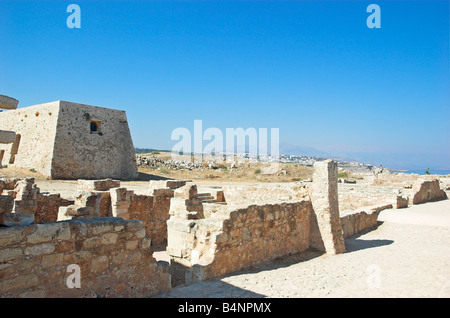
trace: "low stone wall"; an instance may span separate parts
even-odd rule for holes
[[[412,204],[419,204],[429,202],[442,200],[447,199],[447,195],[445,191],[440,188],[439,180],[436,179],[432,180],[423,180],[419,179],[412,187],[408,192],[409,197]]]
[[[168,188],[164,188],[162,189],[156,189],[153,191],[153,195],[138,195],[134,194],[131,199],[129,210],[130,216],[128,218],[142,221],[147,231],[147,235],[151,237],[153,245],[167,245],[167,221],[169,218],[170,201],[173,196],[173,190]]]
[[[338,186],[340,211],[355,211],[364,207],[382,204],[391,204],[397,208],[408,206],[406,202],[400,200],[397,205],[398,197],[402,197],[403,188],[399,186],[389,186],[387,185],[381,186],[369,184],[339,184]]]
[[[81,190],[72,205],[64,206],[59,209],[58,221],[66,220],[75,218],[78,219],[97,217],[119,217],[128,220],[137,220],[142,221],[146,229],[147,235],[150,236],[153,245],[165,245],[167,242],[167,225],[166,223],[169,218],[170,200],[174,194],[174,190],[168,187],[158,188],[158,186],[165,186],[169,185],[174,188],[184,182],[175,180],[167,181],[156,185],[151,183],[150,189],[151,195],[141,195],[135,194],[133,190],[129,190],[123,187],[107,188],[111,186],[121,185],[118,181],[106,179],[107,180],[78,180],[78,189]],[[100,189],[105,191],[94,191],[94,189]]]
[[[150,248],[150,238],[146,236],[146,232],[143,223],[138,221],[126,221],[119,218],[100,218],[87,220],[74,220],[54,223],[36,224],[6,228],[0,228],[0,297],[144,297],[158,294],[170,290],[170,279],[167,266],[157,264]],[[71,264],[78,265],[80,270],[80,288],[69,288],[67,282],[74,271],[68,270]]]
[[[234,272],[249,266],[282,256],[305,251],[310,246],[310,216],[312,207],[309,199],[300,202],[246,206],[237,208],[223,207],[208,218],[200,219],[188,219],[193,215],[188,213],[172,216],[167,223],[169,233],[167,250],[171,257],[172,280],[175,284],[188,284]]]
[[[61,198],[60,194],[38,194],[36,198],[37,202],[37,208],[36,212],[34,216],[35,218],[34,223],[43,223],[56,222],[58,218],[58,211],[61,206],[69,205],[71,202]]]
[[[354,212],[339,216],[340,218],[344,239],[354,235],[363,233],[370,230],[375,228],[377,225],[377,221],[379,213],[383,210],[393,208],[392,204],[378,206],[366,207]]]
[[[339,184],[339,205],[341,211],[354,211],[363,207],[384,204],[392,204],[394,208],[404,208],[412,204],[417,204],[434,201],[442,200],[448,198],[445,192],[441,187],[438,179],[424,179],[415,177],[417,179],[407,178],[405,182],[399,183],[395,177],[390,185],[387,180],[381,185],[373,184]]]

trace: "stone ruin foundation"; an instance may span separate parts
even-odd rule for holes
[[[383,209],[402,208],[410,205],[448,198],[438,181],[432,179],[416,180],[410,184],[379,184],[337,183],[337,164],[333,160],[316,163],[313,180],[279,185],[243,186],[225,186],[221,188],[198,188],[196,184],[180,180],[149,181],[147,194],[137,194],[121,185],[120,181],[111,179],[93,180],[78,180],[75,198],[67,199],[56,193],[42,193],[33,178],[15,179],[0,179],[0,297],[145,297],[160,294],[177,285],[189,284],[235,272],[253,265],[287,255],[306,251],[310,249],[332,254],[345,253],[345,238],[376,228],[378,215]],[[81,288],[67,288],[68,268],[71,264],[79,265],[81,273]],[[162,246],[166,251],[171,262],[157,261],[152,252]]]

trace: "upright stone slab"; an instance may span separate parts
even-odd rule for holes
[[[5,95],[0,95],[0,109],[17,109],[18,103],[20,102],[16,99]]]
[[[311,218],[311,247],[330,254],[345,253],[345,244],[339,214],[338,189],[338,167],[336,162],[332,160],[327,160],[315,163],[314,167],[313,182],[310,194],[314,212]]]
[[[0,111],[1,113],[1,109],[16,109],[18,104],[18,100],[15,99],[4,95],[0,95]],[[16,139],[16,133],[12,131],[10,131],[0,130],[0,144],[8,144],[13,143]],[[0,168],[3,164],[1,163],[3,155],[1,155],[0,158]]]

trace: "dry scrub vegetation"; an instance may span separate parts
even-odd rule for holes
[[[228,162],[219,162],[219,160],[215,159],[216,169],[208,168],[208,162],[212,159],[209,157],[204,157],[204,170],[196,169],[191,170],[183,169],[170,169],[166,167],[138,166],[138,169],[141,174],[149,175],[154,175],[159,177],[175,179],[204,180],[244,181],[255,182],[288,182],[299,181],[311,178],[313,171],[312,167],[291,163],[280,163],[279,165],[263,162],[257,162],[240,159],[235,162],[235,167],[230,167],[233,165]],[[147,154],[139,154],[143,156],[154,156],[165,161],[171,159],[170,154],[162,152]],[[190,160],[190,156],[183,156],[185,160]]]

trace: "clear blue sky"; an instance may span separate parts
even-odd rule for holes
[[[0,93],[19,99],[21,107],[57,100],[64,100],[126,110],[135,147],[170,149],[175,142],[170,140],[171,132],[179,126],[193,130],[194,119],[202,119],[204,128],[280,128],[280,142],[296,146],[309,146],[337,156],[345,156],[394,168],[417,168],[450,169],[449,1],[144,1],[1,1],[0,6]],[[81,7],[81,29],[68,29],[66,7],[73,2]],[[373,2],[381,7],[381,29],[368,29],[366,7]]]

